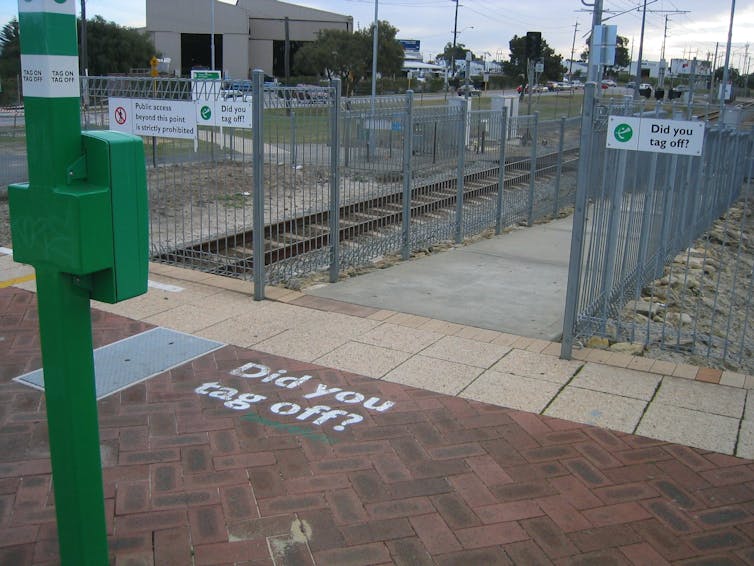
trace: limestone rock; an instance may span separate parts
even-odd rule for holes
[[[671,312],[666,314],[666,321],[675,324],[680,323],[680,325],[688,325],[693,323],[693,319],[690,314],[684,313]]]
[[[641,314],[653,316],[662,311],[664,307],[664,305],[660,303],[641,300],[633,300],[635,301],[630,301],[626,304],[626,308]]]
[[[610,345],[608,339],[604,337],[597,336],[593,336],[588,339],[586,343],[586,347],[596,349],[608,349]]]
[[[643,354],[645,348],[644,344],[638,343],[624,342],[620,342],[614,344],[609,347],[610,351],[631,354],[629,355],[639,356]]]

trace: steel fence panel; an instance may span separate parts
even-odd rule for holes
[[[13,183],[24,181],[28,179],[28,173],[26,153],[26,137],[24,113],[22,107],[11,107],[7,108],[0,108],[0,145],[2,149],[0,156],[0,187]]]
[[[170,100],[256,101],[263,117],[261,132],[238,127],[199,126],[196,140],[144,137],[150,199],[150,245],[153,259],[247,279],[254,277],[258,288],[270,282],[292,285],[314,273],[330,271],[330,278],[396,253],[404,256],[483,232],[554,216],[575,203],[576,170],[582,143],[587,140],[589,161],[583,165],[588,222],[580,228],[583,242],[574,328],[579,339],[597,334],[666,347],[733,366],[751,354],[752,268],[747,247],[751,233],[751,170],[754,163],[751,135],[736,127],[747,110],[733,109],[723,125],[707,124],[702,157],[606,150],[607,120],[611,114],[683,119],[711,119],[717,110],[705,104],[601,98],[590,112],[590,129],[582,134],[580,117],[545,121],[534,116],[504,116],[502,111],[480,110],[459,97],[437,106],[411,105],[409,96],[339,98],[336,86],[263,87],[255,96],[249,80],[236,83],[179,79],[116,77],[82,77],[82,127],[89,129],[109,129],[108,101],[113,97]],[[4,117],[0,133],[6,139],[23,134]]]
[[[752,133],[710,123],[705,129],[704,152],[700,157],[669,154],[605,149],[605,125],[607,115],[645,112],[630,101],[622,106],[598,104],[590,135],[592,148],[586,168],[590,186],[587,197],[588,220],[584,225],[583,261],[580,267],[575,335],[582,340],[598,334],[615,341],[639,342],[649,347],[677,351],[693,362],[751,371],[752,348],[751,315],[752,258],[745,250],[752,228],[750,199],[751,179],[745,168],[751,169]],[[690,106],[674,106],[671,112],[657,105],[650,115],[685,119],[707,109]]]

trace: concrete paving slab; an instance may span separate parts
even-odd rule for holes
[[[359,337],[358,341],[386,348],[412,353],[417,353],[441,339],[443,335],[437,332],[402,326],[386,322]]]
[[[546,356],[524,350],[514,349],[490,369],[503,373],[509,373],[563,384],[567,383],[583,364],[583,362],[570,360],[562,360],[554,357]]]
[[[745,389],[746,393],[747,393],[746,398],[745,409],[743,419],[747,421],[754,421],[754,391]]]
[[[743,414],[746,398],[746,390],[717,384],[713,384],[696,381],[691,381],[680,378],[665,376],[655,399],[657,403],[690,409],[729,417],[740,418]]]
[[[570,242],[570,228],[572,221],[570,217],[531,229],[523,229],[437,254],[398,264],[388,269],[378,270],[339,282],[307,290],[307,294],[336,299],[376,308],[393,310],[493,330],[547,340],[557,339],[561,335]]]
[[[228,318],[228,312],[219,312],[200,308],[196,305],[190,304],[185,304],[153,315],[145,318],[144,320],[149,323],[158,326],[164,326],[170,328],[182,328],[189,332],[195,332],[202,329],[216,324]]]
[[[558,395],[545,411],[545,415],[567,420],[606,428],[618,431],[632,433],[639,422],[646,405],[644,401],[576,387],[567,386]]]
[[[379,326],[379,322],[370,320],[366,318],[345,315],[338,313],[330,313],[318,311],[309,311],[309,315],[305,318],[298,317],[290,322],[292,327],[315,332],[325,332],[337,336],[347,338],[353,338],[362,335]]]
[[[231,343],[243,347],[250,347],[285,331],[290,327],[288,323],[276,321],[271,321],[263,325],[257,324],[252,324],[247,320],[236,318],[230,318],[196,332],[196,334],[205,338],[227,343]]]
[[[465,388],[482,373],[482,369],[448,361],[417,355],[411,358],[385,375],[383,379],[392,382],[407,385],[445,394],[456,395]]]
[[[579,371],[570,384],[576,387],[648,401],[652,398],[661,379],[660,375],[622,368],[602,365],[589,362]]]
[[[422,355],[461,363],[482,368],[488,368],[497,362],[510,351],[511,347],[503,346],[492,343],[483,343],[454,336],[446,336],[421,351]]]
[[[387,373],[411,357],[409,353],[357,342],[350,341],[314,361],[318,364],[375,378],[381,378]]]
[[[706,450],[719,451],[732,454],[736,443],[740,420],[716,414],[712,414],[677,406],[661,403],[656,400],[648,407],[635,433],[661,440],[678,443]]]
[[[738,441],[736,447],[736,456],[750,459],[754,458],[754,421],[744,420],[741,424],[739,432]]]
[[[481,401],[528,412],[541,413],[561,388],[557,383],[490,370],[482,374],[460,393],[460,397]]]
[[[281,355],[285,354],[293,359],[309,362],[321,357],[348,342],[347,338],[332,335],[322,331],[292,328],[256,344],[255,349],[274,354]]]

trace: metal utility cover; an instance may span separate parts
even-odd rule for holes
[[[158,327],[94,350],[94,357],[96,396],[98,400],[220,348],[225,344],[164,328]],[[39,369],[15,378],[15,380],[38,389],[44,389],[43,370]]]

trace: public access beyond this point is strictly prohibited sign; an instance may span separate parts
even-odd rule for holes
[[[609,116],[606,147],[616,149],[657,152],[694,156],[698,156],[702,154],[705,124],[700,121],[684,121],[618,116]]]

